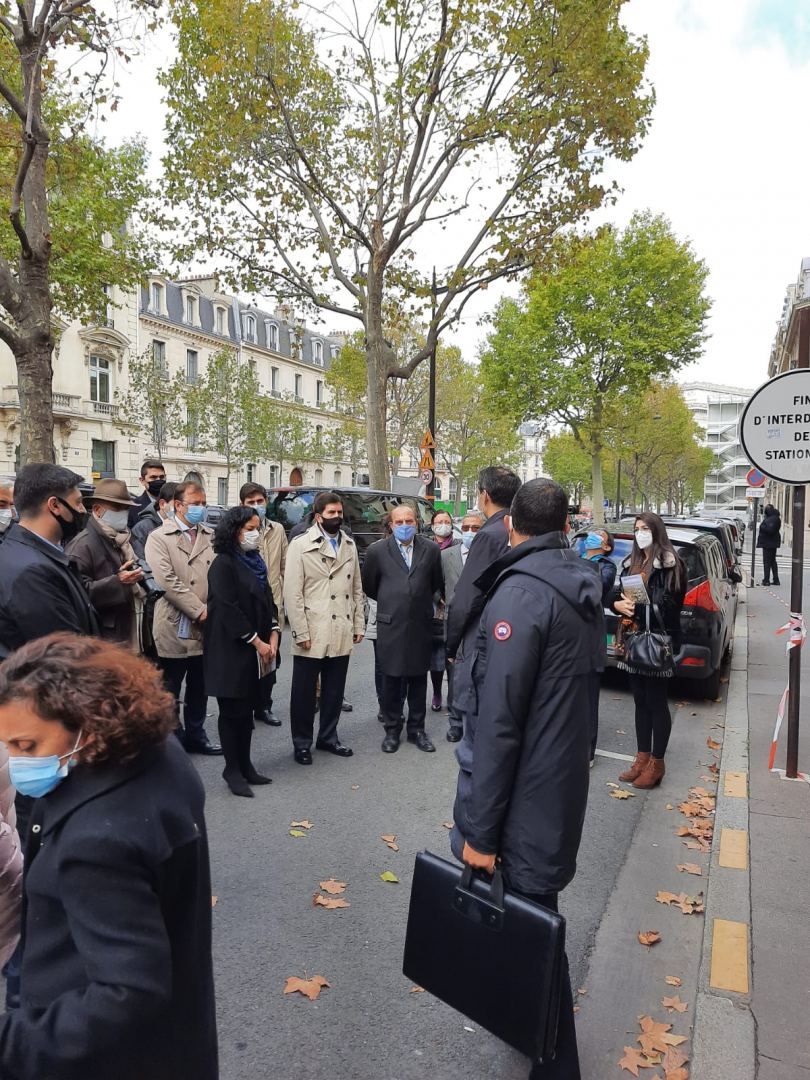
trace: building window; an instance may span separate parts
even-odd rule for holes
[[[245,340],[252,343],[256,343],[256,320],[254,315],[250,314],[246,314],[244,320],[244,334]]]
[[[341,470],[337,469],[334,473],[333,484],[337,487],[341,486],[342,482],[342,474]]]
[[[252,463],[248,463],[246,467],[246,478],[247,482],[255,482],[256,465]]]
[[[191,325],[196,325],[196,300],[194,296],[187,295],[185,299],[185,321]]]
[[[316,380],[316,406],[322,406],[324,401],[324,385],[323,380]]]
[[[323,482],[323,469],[317,468],[314,473],[314,484],[317,486],[322,486]]]
[[[323,366],[323,341],[316,339],[312,339],[312,357],[315,364],[319,366]]]
[[[269,471],[270,477],[269,482],[271,487],[277,486],[278,478],[277,480],[278,473],[277,466],[272,465]]]
[[[90,399],[95,402],[110,403],[110,361],[92,354],[89,361],[90,377]]]
[[[105,297],[103,325],[109,328],[114,328],[114,307],[112,301],[112,286],[109,284],[104,284],[102,287]]]
[[[219,335],[226,335],[226,329],[225,310],[221,307],[216,307],[216,333]]]
[[[166,358],[166,345],[164,341],[158,340],[153,340],[152,345],[152,353],[154,365],[159,375],[164,378],[168,378],[168,366]]]
[[[299,374],[295,374],[295,401],[300,404],[303,403],[303,377]]]
[[[257,364],[257,360],[254,358],[249,358],[248,363],[251,374],[254,378],[258,379]]]
[[[317,424],[315,430],[315,445],[316,449],[320,450],[322,446],[323,432],[323,425]]]
[[[189,385],[193,385],[197,382],[198,374],[198,352],[195,350],[187,350],[186,380]]]
[[[278,351],[279,345],[279,328],[277,324],[269,321],[266,323],[267,347],[271,350]]]
[[[227,506],[228,500],[228,482],[227,478],[220,477],[217,482],[218,486],[218,504],[222,506]]]
[[[198,445],[198,416],[191,408],[187,408],[187,415],[186,448],[193,451],[197,449]]]
[[[150,310],[156,314],[162,314],[164,309],[164,290],[162,284],[152,281],[150,291]]]
[[[101,478],[108,478],[115,477],[115,442],[109,441],[102,441],[93,439],[91,445],[91,461],[94,477]]]

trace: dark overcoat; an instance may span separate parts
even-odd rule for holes
[[[432,644],[434,600],[443,595],[443,580],[440,548],[435,542],[418,535],[413,540],[414,547],[410,571],[393,536],[376,542],[367,549],[362,575],[365,594],[377,602],[377,658],[382,672],[391,676],[414,677],[426,674],[430,667]]]
[[[233,553],[225,552],[217,555],[208,570],[208,615],[203,625],[204,643],[204,675],[206,691],[211,696],[253,699],[259,681],[258,656],[254,645],[248,643],[255,633],[267,643],[273,630],[278,628],[277,613],[270,590],[262,585],[254,573]]]
[[[125,560],[121,549],[103,534],[96,524],[96,519],[91,515],[86,528],[67,545],[66,552],[78,570],[100,622],[100,635],[103,639],[128,645],[132,642],[135,613],[133,588],[121,582],[118,573]]]
[[[29,641],[57,631],[66,631],[82,635],[99,635],[99,625],[88,595],[75,568],[64,551],[14,522],[7,531],[0,552],[0,659]]]
[[[78,765],[55,790],[35,803],[26,859],[21,1007],[0,1018],[0,1076],[23,1080],[212,1080],[219,1077],[211,945],[211,891],[203,785],[178,741],[172,735],[166,743],[151,747],[127,764]]]
[[[781,545],[781,518],[778,509],[774,508],[764,514],[763,518],[759,527],[757,541],[757,548],[777,550]]]

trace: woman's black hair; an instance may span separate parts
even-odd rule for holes
[[[452,524],[452,516],[448,510],[442,509],[438,509],[433,512],[431,516],[431,525],[436,521],[437,517],[444,514],[450,517]]]
[[[631,551],[629,570],[630,574],[643,573],[648,580],[654,568],[655,559],[663,568],[665,563],[664,554],[668,552],[674,559],[674,564],[671,568],[675,590],[684,589],[686,579],[682,561],[675,551],[667,534],[666,527],[661,517],[653,512],[647,511],[635,515],[634,524],[640,521],[650,529],[654,541],[646,550],[642,550],[634,539]]]
[[[258,516],[254,507],[236,506],[226,511],[215,528],[213,543],[213,549],[217,554],[239,551],[239,543],[238,536],[249,520]]]

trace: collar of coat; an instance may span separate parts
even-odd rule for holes
[[[319,550],[322,545],[327,544],[326,551],[334,554],[334,550],[328,538],[324,534],[317,523],[314,523],[307,531],[304,535],[308,550]],[[345,531],[341,529],[340,534],[340,542],[338,551],[342,550],[344,544],[354,545],[354,540]]]
[[[663,567],[661,557],[656,556],[653,561],[653,569],[659,569],[665,568],[670,569],[676,565],[676,559],[672,552],[666,551],[663,554]]]
[[[4,535],[5,541],[15,541],[46,555],[65,567],[70,565],[69,558],[62,548],[52,544],[42,538],[31,530],[20,525],[17,521],[13,521],[11,525]]]
[[[500,576],[514,564],[533,552],[551,550],[571,550],[564,532],[550,532],[529,539],[509,550],[485,570],[474,582],[475,586],[483,593],[488,593],[495,584]]]
[[[163,522],[160,528],[166,535],[173,535],[187,532],[190,529],[181,529],[173,518],[166,518]],[[207,534],[212,536],[214,531],[211,527],[201,523],[201,524],[193,527],[198,530],[198,534]]]

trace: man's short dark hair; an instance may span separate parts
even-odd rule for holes
[[[330,505],[337,504],[343,505],[343,501],[341,497],[334,492],[325,491],[317,494],[313,502],[312,510],[313,514],[322,514],[326,507]]]
[[[140,478],[145,478],[147,471],[151,469],[160,469],[165,473],[165,467],[162,461],[158,459],[147,459],[142,464],[140,471]]]
[[[176,482],[165,482],[161,488],[158,497],[159,501],[170,502],[174,500],[178,483]]]
[[[205,490],[200,484],[195,481],[185,481],[177,484],[173,497],[174,501],[184,502],[185,495],[199,492],[205,495]]]
[[[55,497],[66,499],[70,492],[83,482],[83,477],[66,468],[47,463],[37,463],[23,466],[16,475],[13,496],[17,513],[21,516],[33,514],[40,510],[48,498]]]
[[[244,503],[245,499],[252,496],[259,495],[267,500],[267,492],[264,486],[254,482],[247,482],[241,486],[239,493],[239,499],[240,503]]]
[[[547,533],[564,530],[568,513],[568,495],[560,485],[548,478],[538,478],[526,482],[518,490],[512,502],[511,509],[512,528],[516,532],[525,536],[539,536]]]
[[[511,504],[521,484],[520,478],[513,469],[503,466],[489,466],[480,471],[478,482],[478,489],[480,493],[486,491],[494,504],[507,509]]]

